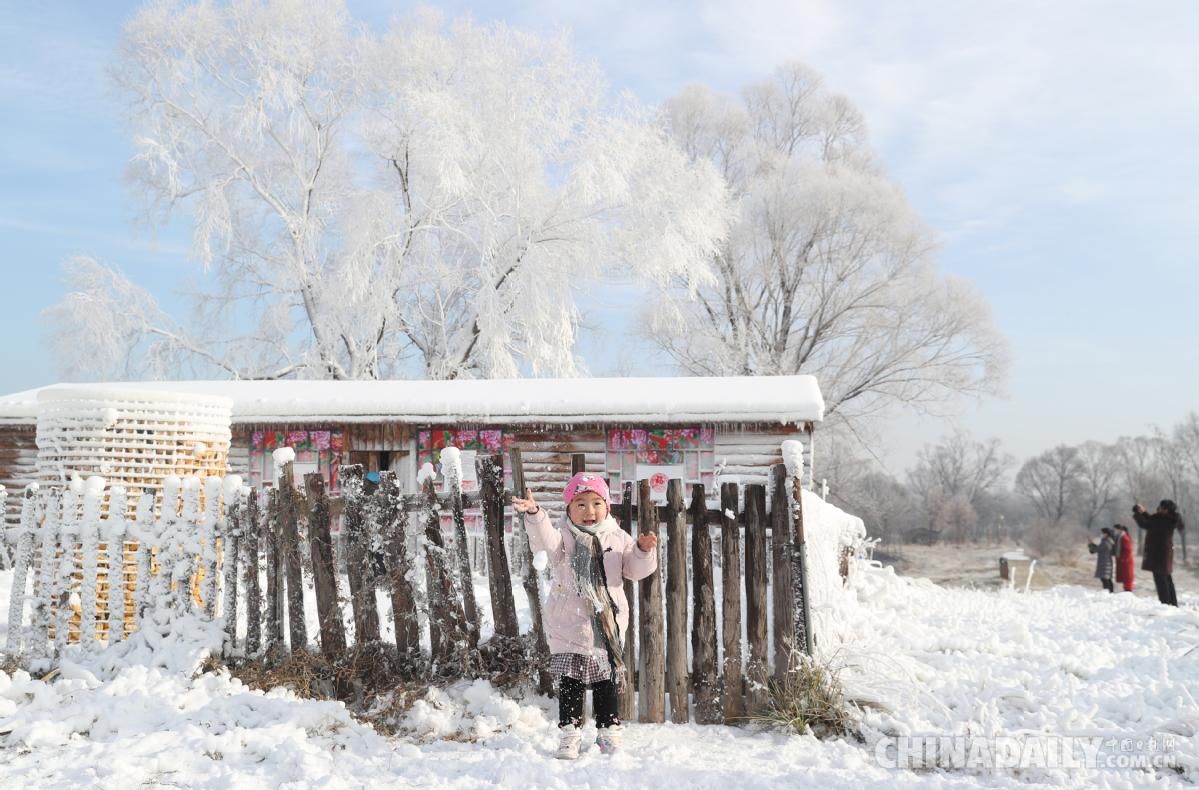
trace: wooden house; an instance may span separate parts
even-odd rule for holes
[[[814,425],[823,418],[824,405],[816,380],[808,375],[775,377],[538,379],[437,381],[192,381],[54,385],[53,390],[65,388],[162,390],[228,398],[232,403],[228,472],[239,474],[253,487],[274,484],[273,450],[294,447],[296,474],[321,471],[334,492],[338,491],[337,469],[344,464],[361,464],[368,470],[394,470],[405,488],[416,491],[419,468],[427,462],[437,467],[442,447],[461,447],[466,491],[474,484],[473,457],[500,453],[515,445],[522,450],[527,483],[539,500],[555,511],[575,453],[585,455],[587,469],[609,478],[617,502],[624,480],[681,478],[687,483],[704,483],[713,494],[720,478],[765,483],[770,466],[782,461],[781,442],[799,438],[805,446],[805,480],[812,480],[810,442]],[[7,519],[14,523],[23,486],[39,479],[37,432],[40,389],[0,397],[0,483],[8,488]]]

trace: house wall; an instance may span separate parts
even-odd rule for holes
[[[0,484],[7,489],[7,497],[4,510],[4,521],[7,526],[14,526],[18,525],[24,489],[27,485],[37,480],[37,459],[36,426],[30,425],[8,425],[0,426]]]

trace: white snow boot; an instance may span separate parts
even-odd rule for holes
[[[596,742],[601,752],[606,755],[611,755],[621,751],[621,743],[622,727],[619,725],[598,730]]]
[[[581,733],[577,727],[573,725],[559,728],[560,734],[560,738],[558,747],[555,755],[557,759],[573,760],[578,758],[581,744]]]

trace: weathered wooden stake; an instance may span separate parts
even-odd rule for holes
[[[772,577],[771,586],[773,609],[772,625],[774,653],[774,677],[780,680],[791,670],[795,646],[795,637],[793,613],[794,605],[789,557],[790,531],[790,509],[785,481],[786,469],[784,464],[778,464],[772,467],[772,496],[770,505]]]
[[[326,494],[324,477],[319,471],[305,475],[304,482],[309,507],[308,534],[320,633],[321,652],[326,656],[335,657],[343,654],[346,648],[346,640],[338,598],[338,588],[330,521],[329,501]]]
[[[344,496],[343,526],[347,550],[347,572],[350,589],[355,628],[355,643],[359,645],[378,641],[380,637],[378,612],[374,588],[368,581],[373,575],[368,566],[366,526],[365,522],[367,501],[364,489],[364,472],[361,464],[341,466],[341,479]]]
[[[624,656],[627,675],[624,682],[618,689],[618,715],[622,721],[632,721],[636,715],[636,695],[640,663],[638,658],[636,633],[638,624],[635,586],[633,582],[625,580],[624,585],[625,596],[629,607],[629,617],[624,642]],[[635,538],[632,515],[633,507],[633,485],[631,481],[626,481],[623,488],[622,505],[619,519],[622,529]]]
[[[689,701],[687,661],[688,644],[687,611],[687,536],[683,481],[679,479],[669,480],[667,494],[667,508],[666,626],[667,632],[666,677],[667,690],[670,696],[671,721],[675,723],[689,722]]]
[[[457,563],[459,584],[462,594],[464,612],[470,646],[474,649],[478,647],[480,636],[479,617],[473,583],[473,576],[469,553],[465,523],[463,499],[460,478],[450,477],[450,502],[455,531],[455,552]]]
[[[768,679],[769,673],[766,537],[766,522],[765,487],[759,484],[752,484],[746,488],[745,552],[746,624],[749,647],[749,659],[746,666],[747,686],[747,708],[750,713],[758,713],[764,709],[769,699]]]
[[[281,638],[282,602],[281,576],[282,562],[278,532],[278,488],[271,488],[268,492],[267,511],[263,531],[267,544],[266,560],[267,584],[266,619],[264,633],[264,652],[270,653]]]
[[[532,622],[532,646],[533,658],[537,668],[539,692],[549,696],[553,691],[553,678],[548,668],[549,654],[544,628],[541,600],[539,574],[532,564],[532,554],[526,529],[524,514],[516,513],[517,526],[515,544],[520,567],[524,568],[523,585],[529,604]],[[519,448],[514,447],[509,450],[512,473],[513,489],[518,497],[525,497],[525,484],[522,455]]]
[[[424,482],[424,492],[427,582],[432,653],[436,671],[462,673],[472,660],[466,629],[460,596],[456,592],[452,564],[441,533],[439,504],[431,477]]]
[[[716,724],[724,722],[720,702],[719,675],[717,667],[717,644],[716,615],[713,582],[711,534],[709,530],[704,487],[696,484],[693,489],[692,503],[689,511],[692,531],[693,619],[691,636],[692,654],[692,683],[697,722],[703,724]]]
[[[413,579],[414,565],[407,546],[408,514],[401,497],[395,472],[387,471],[380,473],[380,488],[377,495],[383,499],[378,511],[382,522],[381,527],[387,547],[388,567],[397,651],[400,659],[410,662],[420,656],[420,625]]]
[[[279,527],[287,589],[288,631],[292,650],[307,650],[308,644],[304,607],[304,592],[301,554],[302,550],[298,527],[299,515],[296,494],[293,462],[288,462],[281,468],[279,484]]]
[[[736,514],[738,503],[738,488],[736,483],[722,483],[721,488],[722,523],[721,530],[722,579],[723,598],[722,603],[722,643],[723,649],[722,672],[725,722],[732,723],[745,717],[745,705],[742,670],[741,581],[740,532]]]
[[[582,453],[573,453],[571,456],[571,476],[586,471],[586,456]]]
[[[223,591],[221,612],[224,622],[224,652],[227,656],[232,653],[236,645],[238,617],[237,607],[238,603],[237,586],[239,562],[238,553],[242,532],[242,504],[240,491],[231,491],[226,506],[227,513],[222,538],[222,563]],[[115,569],[119,570],[119,564],[110,559],[110,579]],[[114,585],[110,584],[110,607],[115,605],[112,596]],[[110,506],[110,518],[114,517]]]
[[[802,479],[798,475],[793,479],[792,500],[792,520],[794,533],[791,545],[791,567],[794,604],[794,631],[797,645],[802,646],[807,656],[812,656],[814,643],[810,616],[805,532],[802,499]]]
[[[638,700],[639,721],[661,723],[665,721],[665,633],[663,617],[662,573],[656,572],[640,582],[639,610],[641,653],[639,657],[641,676]],[[649,481],[639,481],[639,513],[638,534],[660,534],[660,526],[656,518],[657,510],[653,501]]]
[[[262,527],[259,511],[259,491],[253,488],[248,496],[243,526],[246,538],[245,543],[245,587],[247,591],[246,605],[247,615],[246,656],[251,657],[257,655],[261,648],[262,626],[262,607],[260,581],[260,539]]]
[[[519,630],[505,543],[505,535],[503,489],[503,455],[476,459],[476,470],[480,483],[481,505],[487,542],[488,577],[496,636],[514,640],[519,639]]]

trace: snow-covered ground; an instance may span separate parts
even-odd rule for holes
[[[0,787],[129,787],[158,784],[176,787],[573,787],[966,787],[1041,784],[1088,787],[1184,785],[1198,780],[1199,599],[1184,595],[1182,609],[1165,608],[1149,600],[1070,586],[1026,595],[1006,591],[952,590],[897,576],[886,568],[863,566],[821,619],[821,635],[852,696],[873,701],[861,718],[866,741],[825,741],[744,727],[631,724],[624,753],[609,759],[591,748],[574,764],[552,759],[556,724],[554,701],[541,698],[510,699],[480,680],[433,692],[409,712],[404,735],[387,739],[354,719],[340,703],[303,700],[286,691],[256,692],[221,672],[190,678],[177,671],[93,658],[69,664],[51,682],[0,673]],[[1025,751],[1007,759],[1033,767],[991,769],[981,765],[948,771],[890,769],[898,752],[878,740],[891,735],[954,735],[1011,736]],[[1061,735],[1095,744],[1104,768],[1054,767],[1054,758],[1028,747],[1060,742]],[[1182,767],[1183,773],[1117,767],[1149,753]],[[0,612],[12,577],[0,573]]]

